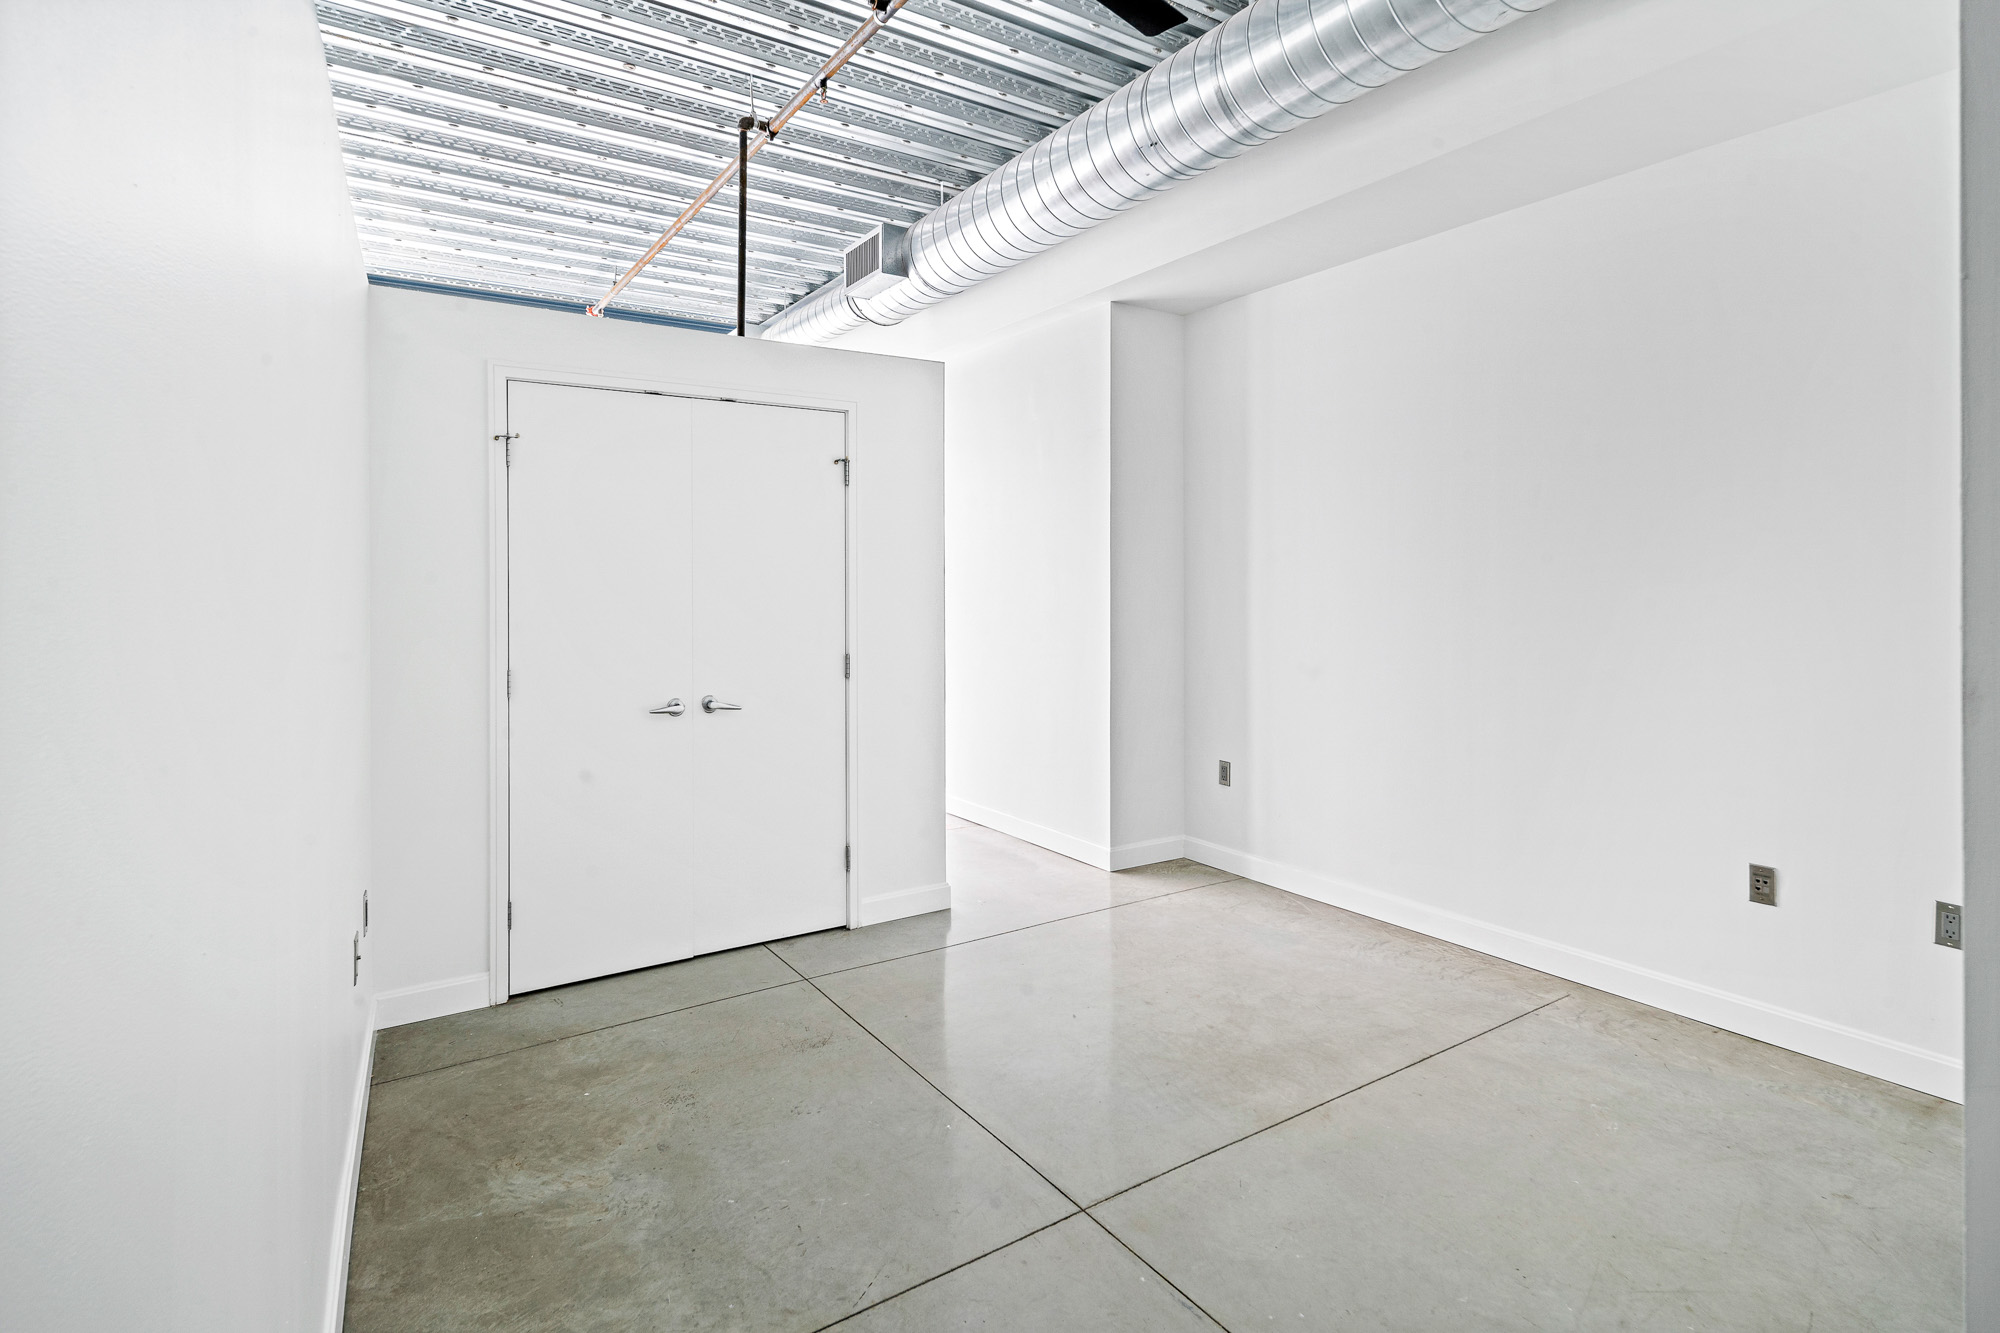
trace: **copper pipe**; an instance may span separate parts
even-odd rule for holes
[[[605,308],[652,261],[743,167],[747,171],[747,161],[773,139],[816,92],[823,93],[825,82],[845,66],[908,0],[874,0],[875,6],[870,15],[771,118],[761,126],[762,133],[750,139],[746,147],[730,160],[648,249],[609,289],[600,302],[586,308],[586,314],[602,318]]]

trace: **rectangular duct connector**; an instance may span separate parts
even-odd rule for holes
[[[883,222],[845,253],[845,289],[849,295],[865,299],[890,290],[905,280],[909,272],[908,227]]]

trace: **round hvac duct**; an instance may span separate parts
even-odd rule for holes
[[[852,295],[839,276],[763,324],[760,336],[794,342],[823,342],[868,324],[895,324],[1268,139],[1318,116],[1550,3],[1546,0],[1256,0],[1253,4],[1022,153],[916,223],[908,234],[908,278],[870,297]]]

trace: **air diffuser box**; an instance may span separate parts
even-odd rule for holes
[[[866,298],[888,291],[908,277],[908,227],[883,222],[845,253],[845,289],[849,295]]]

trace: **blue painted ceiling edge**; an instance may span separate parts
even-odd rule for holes
[[[476,299],[581,314],[585,311],[585,302],[458,286],[371,273],[367,277],[370,285],[442,295]],[[734,325],[697,320],[633,309],[613,307],[605,311],[606,317],[708,333],[734,334]]]

